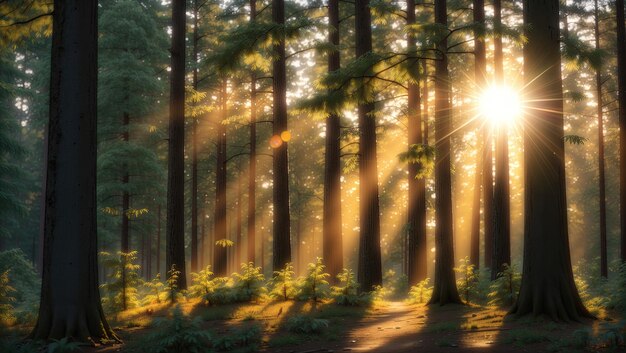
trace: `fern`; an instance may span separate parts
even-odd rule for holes
[[[466,303],[471,303],[471,301],[478,297],[478,274],[476,270],[474,265],[470,263],[470,259],[467,255],[466,257],[460,260],[460,266],[453,269],[461,276],[461,279],[457,281],[457,286],[461,295]]]
[[[330,275],[324,272],[325,268],[321,258],[318,257],[315,263],[310,263],[308,266],[307,275],[303,278],[299,279],[299,286],[298,300],[311,300],[315,302],[328,297],[329,293],[328,283],[327,279]]]
[[[255,267],[253,262],[241,265],[241,273],[232,273],[235,280],[234,288],[237,301],[250,301],[258,299],[264,294],[266,290],[264,287],[264,276],[262,273],[261,267]]]
[[[410,288],[408,296],[408,301],[413,304],[420,304],[424,303],[431,297],[433,289],[429,284],[430,279],[426,278]]]
[[[497,279],[493,281],[490,287],[490,292],[488,295],[490,305],[506,306],[513,305],[521,283],[521,274],[515,270],[515,267],[504,263],[502,272],[499,273]]]
[[[340,283],[340,285],[331,287],[332,296],[337,304],[347,306],[356,306],[366,304],[370,302],[370,296],[364,293],[359,295],[358,291],[359,285],[356,281],[354,272],[350,269],[344,268],[342,272],[336,276]]]
[[[115,311],[120,311],[135,307],[139,304],[137,291],[137,287],[141,282],[138,271],[141,267],[134,262],[137,260],[137,251],[132,251],[128,253],[118,252],[116,256],[105,252],[99,253],[103,259],[104,266],[112,270],[107,283],[102,284],[101,288],[105,290],[107,295],[103,300],[103,304],[109,309]],[[122,279],[125,275],[125,281]]]
[[[297,315],[288,319],[284,325],[284,328],[288,331],[293,333],[306,334],[319,334],[326,330],[329,326],[329,321],[324,319],[320,319],[305,315]]]
[[[273,277],[271,281],[272,287],[270,294],[273,298],[280,298],[285,301],[291,299],[295,297],[297,293],[296,282],[294,278],[295,274],[291,263],[287,263],[283,269],[279,271],[275,271]]]
[[[15,301],[15,299],[11,294],[17,291],[10,285],[9,274],[10,270],[5,270],[0,276],[0,325],[10,325],[15,321],[13,304]]]

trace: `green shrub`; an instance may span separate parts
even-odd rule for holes
[[[430,278],[426,278],[415,285],[411,287],[408,295],[408,299],[409,303],[414,304],[419,304],[426,303],[430,298],[432,294],[433,287],[429,285]]]
[[[220,351],[242,350],[244,349],[250,351],[257,351],[262,341],[262,327],[258,324],[253,324],[251,325],[247,325],[236,330],[232,334],[218,337],[214,343],[214,348]]]
[[[329,274],[324,272],[325,268],[321,258],[318,257],[315,263],[311,263],[308,265],[307,274],[304,278],[299,279],[299,287],[298,300],[311,300],[316,302],[329,296],[329,290],[327,278],[329,277]]]
[[[103,265],[112,272],[108,277],[108,281],[100,286],[105,291],[106,295],[103,299],[103,305],[108,309],[114,311],[120,311],[135,307],[139,305],[137,288],[140,283],[140,278],[138,272],[140,266],[134,262],[137,260],[137,251],[132,251],[128,253],[118,252],[116,256],[106,252],[101,252],[100,255],[103,260]]]
[[[355,306],[367,304],[370,300],[370,296],[367,294],[359,294],[358,291],[359,285],[356,281],[354,272],[350,269],[346,269],[344,268],[342,272],[336,276],[341,285],[331,287],[332,296],[337,304],[347,306]]]
[[[464,301],[468,304],[475,300],[479,297],[478,286],[478,274],[473,263],[472,265],[468,256],[466,257],[460,260],[460,265],[453,270],[460,275],[460,279],[457,282],[457,286],[460,294]]]
[[[271,297],[281,299],[286,301],[287,300],[292,299],[296,296],[297,292],[295,277],[292,263],[287,263],[283,269],[279,271],[274,271],[274,275],[271,281],[272,287],[270,294]]]
[[[320,319],[305,315],[296,315],[289,318],[284,325],[284,328],[288,331],[293,333],[308,334],[319,334],[326,330],[329,325],[329,321],[324,319]]]
[[[157,319],[153,322],[155,329],[138,341],[134,351],[150,353],[195,353],[208,352],[211,342],[212,337],[210,333],[202,329],[200,325],[200,318],[191,319],[183,313],[179,305],[176,305],[172,310],[172,319],[161,318]]]
[[[253,262],[241,264],[241,269],[240,273],[232,273],[235,280],[234,286],[236,302],[245,302],[259,299],[265,292],[264,281],[265,279],[261,267],[255,267]]]
[[[20,249],[14,249],[0,252],[0,274],[7,272],[9,281],[6,284],[15,290],[10,293],[11,301],[0,293],[0,305],[10,304],[12,308],[12,318],[7,317],[10,322],[14,322],[20,324],[33,325],[36,318],[36,314],[38,309],[40,296],[39,296],[41,284],[39,276],[26,256]],[[3,320],[1,312],[0,314],[0,321]]]
[[[177,301],[182,297],[182,293],[180,291],[178,287],[178,279],[181,273],[177,268],[175,264],[172,264],[170,269],[167,273],[166,285],[167,289],[167,301],[173,303]]]
[[[521,273],[517,272],[514,266],[510,266],[507,264],[503,264],[503,271],[499,273],[497,279],[493,281],[490,287],[490,292],[488,295],[489,305],[506,306],[510,306],[514,304],[521,284]]]
[[[47,353],[73,353],[81,351],[80,347],[80,343],[76,342],[72,342],[66,337],[59,340],[53,340],[53,342],[48,345]]]
[[[0,326],[10,326],[15,320],[13,303],[16,301],[12,294],[17,291],[10,285],[9,276],[10,270],[7,270],[0,274]]]
[[[144,283],[144,286],[148,289],[148,293],[144,297],[142,301],[144,305],[149,304],[161,303],[161,299],[165,297],[162,296],[165,285],[161,280],[161,276],[158,272],[151,281]]]

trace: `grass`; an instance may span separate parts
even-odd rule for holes
[[[509,344],[513,344],[517,346],[521,346],[529,344],[539,343],[550,342],[551,340],[550,336],[544,332],[528,329],[515,329],[508,332],[505,336],[502,342]]]

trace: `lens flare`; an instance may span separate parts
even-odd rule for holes
[[[270,139],[269,141],[270,147],[275,149],[280,147],[283,143],[283,141],[279,135],[273,135]]]
[[[521,116],[522,110],[522,106],[520,97],[518,93],[510,87],[506,86],[491,86],[482,93],[479,103],[479,107],[481,115],[490,122],[495,125],[503,124],[508,125],[512,124],[515,120]]]

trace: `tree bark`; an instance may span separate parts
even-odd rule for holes
[[[212,243],[214,256],[213,257],[213,271],[216,276],[226,276],[228,264],[227,255],[227,248],[221,245],[217,245],[217,241],[227,239],[227,211],[226,190],[227,186],[226,163],[226,150],[227,144],[226,125],[224,125],[228,115],[227,98],[227,80],[224,78],[221,89],[221,118],[217,128],[218,137],[217,142],[216,176],[215,192],[216,190],[215,208],[214,239]]]
[[[556,321],[577,321],[590,315],[583,305],[574,282],[569,247],[567,220],[563,130],[563,97],[561,77],[561,62],[559,26],[559,0],[524,0],[524,23],[528,40],[524,47],[524,77],[529,115],[525,116],[525,123],[528,128],[524,129],[525,189],[524,254],[522,282],[517,302],[510,312],[518,316],[531,313],[536,316],[544,314]]]
[[[130,249],[129,242],[130,220],[129,216],[130,206],[130,194],[128,190],[129,178],[128,165],[125,164],[124,174],[122,178],[123,192],[122,191],[121,232],[121,252],[125,254],[129,253]],[[121,278],[123,295],[122,296],[122,306],[123,310],[127,310],[126,293],[127,286],[126,279],[127,275],[126,270],[126,257],[121,255],[120,260],[122,262],[121,269]],[[129,124],[130,120],[129,115],[126,111],[123,115],[123,124],[122,139],[126,145],[129,141]]]
[[[472,208],[472,219],[470,235],[470,263],[474,265],[477,270],[480,266],[480,218],[481,196],[483,175],[484,155],[484,150],[487,143],[483,141],[477,143],[479,147],[476,158],[474,189]],[[485,88],[486,80],[486,50],[483,35],[485,31],[483,27],[474,31],[475,40],[474,41],[474,57],[475,55],[474,80],[475,85],[479,90]],[[475,22],[484,26],[485,20],[484,0],[473,0],[473,18]]]
[[[241,258],[242,246],[242,229],[243,213],[242,200],[243,202],[242,194],[242,190],[243,176],[240,174],[238,178],[237,185],[237,213],[236,224],[235,257],[235,265],[238,266],[242,264]]]
[[[198,140],[197,134],[198,126],[197,117],[192,117],[192,126],[191,137],[192,141],[191,162],[191,272],[198,272]],[[193,80],[192,84],[195,91],[198,91],[198,49],[199,37],[198,24],[199,8],[198,0],[194,0],[193,5],[193,35],[192,40]]]
[[[340,146],[341,138],[340,115],[331,112],[326,119],[325,162],[324,185],[323,230],[323,257],[332,282],[336,280],[336,276],[342,271],[343,267],[342,213],[341,206],[341,158]],[[340,69],[340,56],[339,47],[340,41],[339,28],[340,24],[339,15],[339,0],[329,0],[328,5],[329,27],[329,41],[333,48],[328,57],[328,72],[333,72]]]
[[[249,165],[247,223],[247,254],[248,262],[253,262],[256,266],[256,168],[257,162],[256,157],[256,149],[257,145],[256,136],[256,120],[257,116],[256,99],[256,74],[252,72],[251,79],[250,106],[250,138],[249,142],[250,146]],[[250,21],[253,22],[256,20],[256,0],[250,0]]]
[[[407,222],[408,226],[406,247],[408,286],[413,286],[427,277],[426,242],[426,217],[425,178],[417,176],[423,167],[420,163],[408,163],[408,199]],[[419,80],[408,82],[408,148],[414,145],[423,145],[420,87]],[[415,0],[407,0],[407,25],[415,25]],[[411,30],[407,36],[407,53],[417,56],[416,38]],[[413,60],[414,67],[418,72],[420,64],[418,60]]]
[[[279,147],[274,148],[273,159],[273,201],[274,205],[273,214],[273,270],[277,271],[283,269],[287,263],[291,262],[290,225],[289,182],[288,149],[288,142],[284,140]],[[274,56],[273,67],[273,136],[280,136],[284,132],[288,131],[287,101],[286,96],[287,88],[285,42],[285,35],[282,31],[273,47]],[[284,0],[272,0],[272,16],[273,22],[281,26],[285,25],[285,15]]]
[[[375,106],[373,102],[365,102],[358,103],[359,145],[360,217],[360,239],[359,248],[358,279],[362,290],[369,291],[373,290],[375,286],[382,285],[381,253],[380,244],[380,221],[377,162]],[[372,51],[372,39],[371,16],[369,4],[369,0],[356,0],[355,9],[356,58],[363,57]]]
[[[161,206],[160,204],[156,207],[158,207],[157,214],[158,212],[157,221],[157,231],[156,250],[155,248],[156,254],[156,273],[161,273],[160,262],[161,264],[161,235],[162,215]]]
[[[496,154],[496,173],[494,185],[493,202],[494,209],[493,214],[493,228],[494,236],[492,265],[491,268],[491,279],[495,280],[504,269],[504,264],[511,265],[510,244],[510,212],[509,161],[508,138],[509,129],[505,122],[496,126],[496,142],[495,146]],[[503,54],[502,39],[500,35],[496,35],[494,39],[494,71],[496,83],[500,85],[504,84]],[[494,0],[494,21],[496,28],[502,27],[501,16],[501,0]]]
[[[436,45],[440,56],[435,64],[435,134],[436,144],[435,187],[436,197],[435,202],[436,222],[435,237],[436,249],[435,278],[432,296],[428,303],[443,305],[450,303],[461,303],[456,284],[454,269],[453,222],[452,211],[451,174],[451,160],[450,135],[452,122],[449,79],[447,51],[447,39],[443,39]],[[447,5],[445,0],[435,0],[435,22],[447,27]]]
[[[620,167],[620,230],[621,236],[620,257],[623,262],[626,262],[626,35],[624,9],[624,0],[616,0],[617,34],[618,87],[618,98],[619,108],[618,112],[620,137],[620,149],[619,153]]]
[[[599,194],[600,238],[600,271],[603,278],[608,278],[607,243],[606,199],[605,164],[604,129],[603,112],[602,79],[601,68],[596,68],[596,86],[597,108],[598,134],[598,160],[599,180],[598,178]],[[594,24],[595,44],[596,50],[601,50],[600,39],[598,0],[594,0]]]
[[[46,340],[68,337],[81,341],[100,342],[117,338],[108,324],[101,306],[98,280],[97,245],[96,163],[97,65],[97,1],[55,0],[54,5],[51,64],[51,69],[46,198],[44,233],[43,271],[38,319],[30,338]]]

